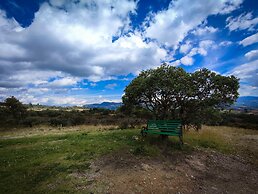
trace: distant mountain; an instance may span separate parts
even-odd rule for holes
[[[83,106],[86,108],[102,108],[111,110],[115,110],[119,107],[122,106],[122,103],[110,102],[101,102],[103,103],[89,104]]]
[[[258,97],[254,96],[242,96],[238,98],[236,103],[232,106],[235,108],[241,108],[256,109],[258,108]]]
[[[241,109],[245,108],[250,109],[258,109],[258,97],[252,96],[242,96],[238,98],[236,103],[233,106],[232,104],[232,108],[237,108],[235,109],[241,108]],[[102,108],[111,110],[115,110],[119,107],[123,105],[122,104],[120,101],[119,103],[113,102],[101,102],[103,103],[88,104],[83,106],[83,107],[88,108]]]

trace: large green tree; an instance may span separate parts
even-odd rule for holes
[[[152,113],[154,119],[181,119],[185,125],[193,125],[199,127],[207,117],[211,117],[212,113],[222,109],[231,104],[238,98],[239,80],[233,76],[224,76],[214,73],[207,69],[201,69],[195,72],[191,73],[186,72],[183,68],[171,66],[165,64],[155,69],[150,69],[142,72],[126,87],[124,96],[123,97],[123,101],[124,105],[127,110],[138,106],[146,109]]]

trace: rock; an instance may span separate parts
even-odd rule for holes
[[[166,179],[172,179],[173,177],[173,175],[171,174],[167,174],[165,175]]]
[[[152,170],[152,167],[147,164],[143,164],[143,162],[141,165],[143,170],[146,171]]]
[[[96,169],[95,171],[96,173],[100,171],[100,169]]]

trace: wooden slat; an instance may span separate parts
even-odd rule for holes
[[[179,133],[171,133],[167,132],[153,131],[149,131],[146,133],[155,134],[167,135],[174,136],[178,136],[181,134]]]
[[[148,130],[144,130],[144,132],[149,133],[156,134],[160,134],[174,136],[180,136],[182,134],[181,127],[181,121],[177,120],[149,120],[147,124],[147,126]]]

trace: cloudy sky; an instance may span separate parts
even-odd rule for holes
[[[41,0],[0,0],[0,101],[13,94],[24,103],[37,103],[51,105],[81,105],[89,103],[107,101],[120,101],[125,87],[142,70],[156,67],[165,62],[171,65],[183,67],[186,71],[191,72],[204,67],[223,75],[236,75],[241,81],[240,96],[258,96],[258,0],[158,0],[140,0],[136,1],[122,0]]]

